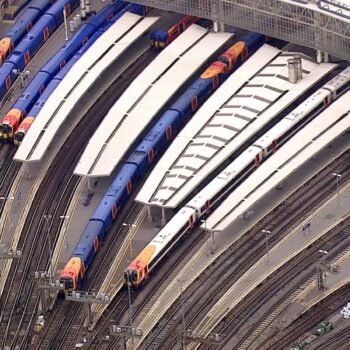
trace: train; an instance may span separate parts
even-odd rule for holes
[[[13,105],[8,113],[4,117],[0,126],[0,138],[4,141],[12,140],[14,133],[18,126],[20,121],[25,117],[47,85],[55,75],[75,53],[80,47],[86,43],[88,39],[97,29],[114,16],[114,13],[119,11],[126,6],[126,2],[117,1],[113,1],[92,18],[59,50],[40,70],[32,80],[19,98]]]
[[[19,74],[27,65],[35,54],[42,46],[63,21],[63,10],[65,10],[67,17],[79,4],[79,0],[57,0],[40,18],[32,28],[21,41],[3,63],[0,69],[0,99],[2,99],[10,88],[15,80],[16,80]]]
[[[45,13],[54,2],[54,0],[34,0],[26,9],[24,13],[16,22],[4,36],[0,41],[0,66],[7,56],[30,30],[40,17],[41,15]]]
[[[198,22],[199,18],[192,16],[186,16],[167,30],[156,30],[152,32],[150,36],[151,42],[152,47],[156,49],[162,49],[169,45],[173,41],[182,33],[192,24]]]
[[[76,247],[61,273],[59,279],[66,290],[76,290],[79,283],[84,277],[86,271],[104,238],[108,229],[117,217],[120,210],[132,192],[137,186],[158,157],[167,147],[174,137],[193,114],[230,74],[238,67],[265,42],[265,36],[255,33],[248,33],[227,50],[202,73],[200,77],[194,80],[186,90],[160,117],[144,138],[140,142],[125,162],[121,166],[113,182],[86,226]]]
[[[125,282],[136,288],[145,280],[152,270],[183,235],[195,226],[196,222],[205,217],[240,183],[245,179],[269,156],[276,151],[278,147],[284,143],[321,111],[329,106],[332,101],[349,89],[350,85],[350,68],[347,68],[321,87],[295,109],[280,121],[243,152],[185,205],[173,217],[129,265],[124,272],[124,278]]]
[[[63,68],[66,64],[82,45],[84,45],[97,29],[104,25],[108,22],[113,23],[126,11],[136,13],[141,15],[145,14],[145,6],[133,4],[128,4],[123,1],[115,0],[105,7],[97,14],[88,21],[40,70],[32,80],[18,100],[13,105],[10,110],[3,119],[0,126],[0,139],[3,141],[9,141],[13,140],[16,145],[20,144],[24,136],[35,119],[36,114],[32,114],[31,109],[49,83],[58,71]],[[20,128],[20,132],[14,137],[17,128]],[[40,102],[43,102],[43,98],[40,98]],[[23,120],[20,126],[21,119]],[[28,113],[30,110],[30,116]]]

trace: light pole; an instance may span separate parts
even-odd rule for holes
[[[137,225],[135,224],[131,224],[123,222],[125,223],[121,224],[123,225],[121,226],[128,227],[128,233],[130,236],[130,243],[129,247],[130,257],[131,260],[133,257],[132,240],[133,237],[131,235],[131,231],[132,229],[137,227]]]
[[[63,220],[64,228],[65,235],[66,245],[66,249],[68,249],[69,245],[68,246],[68,241],[67,226],[66,219],[68,219],[71,217],[68,215],[63,215],[59,217],[61,218],[59,219]]]
[[[25,83],[27,79],[28,75],[29,76],[31,72],[32,71],[26,70],[21,71],[17,69],[13,69],[12,72],[20,77],[21,84],[21,88],[23,88],[25,87]]]
[[[336,186],[337,194],[338,204],[338,208],[340,208],[340,201],[339,186],[339,179],[340,179],[342,175],[339,173],[334,172],[333,171],[332,176],[335,176],[336,180]]]
[[[182,335],[181,339],[182,349],[186,350],[185,335],[186,330],[185,313],[183,295],[183,288],[182,281],[183,280],[179,279],[177,280],[180,286],[180,297],[181,303],[182,321]]]
[[[65,40],[68,41],[68,32],[67,19],[66,10],[64,7],[63,12],[64,23],[65,31]]]
[[[133,345],[134,343],[133,326],[132,314],[132,310],[131,297],[130,286],[131,282],[130,277],[132,277],[128,271],[127,273],[127,283],[128,293],[129,311],[130,324],[131,330],[131,341]]]
[[[214,231],[210,231],[210,234],[212,242],[212,252],[214,252],[216,248],[215,244],[215,240]],[[205,224],[204,225],[206,237],[208,233],[208,232],[206,219],[202,219],[204,220],[201,220],[201,223]]]
[[[1,196],[0,199],[1,200],[5,202],[7,199],[10,200],[10,209],[8,210],[8,214],[9,226],[12,227],[13,223],[12,224],[11,209],[12,205],[11,203],[14,198],[13,196],[8,197],[4,196]]]
[[[268,234],[271,234],[271,231],[269,230],[262,229],[261,232],[265,234],[266,251],[267,261],[269,261],[269,249],[268,238]]]
[[[44,214],[43,217],[46,221],[47,231],[47,235],[49,247],[49,266],[50,284],[52,281],[53,274],[52,271],[52,251],[51,247],[50,230],[50,221],[52,217],[53,216],[49,214],[49,215]]]

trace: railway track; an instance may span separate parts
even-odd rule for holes
[[[229,339],[235,339],[228,344],[234,348],[245,350],[244,349],[260,348],[261,344],[255,340],[264,333],[267,338],[277,332],[281,325],[275,322],[277,318],[285,309],[295,297],[309,285],[315,281],[315,267],[314,262],[320,260],[319,249],[328,249],[330,255],[337,255],[350,247],[350,240],[348,235],[350,232],[350,225],[345,230],[342,225],[331,232],[307,251],[303,252],[300,257],[295,258],[287,268],[284,268],[269,280],[253,297],[257,302],[253,303],[250,297],[242,307],[235,311],[235,314],[239,313],[239,318],[245,319],[237,324],[237,319],[229,315],[226,319],[225,324],[217,327],[216,331],[219,331]],[[224,348],[224,344],[215,347],[215,349],[220,349]]]
[[[86,310],[81,304],[67,301],[64,301],[55,305],[54,314],[52,318],[50,316],[49,324],[45,327],[45,331],[40,337],[40,342],[37,344],[40,349],[68,349],[74,347],[79,334],[84,332],[84,323],[86,316]],[[116,232],[116,234],[110,234],[106,240],[104,245],[106,249],[100,251],[95,258],[94,263],[88,273],[87,278],[82,286],[82,290],[98,291],[98,287],[102,284],[106,270],[112,264],[115,254],[128,232],[128,228],[121,225],[125,220],[132,221],[135,216],[141,211],[142,206],[138,204],[125,208],[125,212],[131,213],[125,216],[122,215],[119,220],[115,223],[111,229],[112,232]]]
[[[75,166],[86,142],[114,101],[113,96],[122,92],[128,79],[116,79],[119,86],[117,93],[113,89],[114,85],[109,89],[110,93],[99,99],[99,103],[91,110],[93,114],[87,116],[69,137],[65,145],[60,151],[45,178],[31,208],[24,230],[17,246],[22,249],[22,258],[12,264],[9,280],[6,282],[5,291],[0,301],[4,311],[0,326],[0,335],[2,342],[2,346],[15,346],[15,342],[20,344],[26,338],[18,334],[28,334],[32,320],[28,315],[35,315],[39,296],[39,289],[29,277],[35,271],[46,271],[48,266],[49,254],[47,234],[47,228],[43,219],[43,215],[53,215],[49,229],[50,233],[50,239],[54,246],[61,221],[59,217],[65,210],[79,179],[72,175]],[[140,61],[152,59],[155,54],[152,50],[141,57]],[[20,316],[25,314],[25,319]]]
[[[11,266],[10,278],[6,282],[5,289],[0,301],[3,307],[3,316],[0,326],[0,331],[3,349],[6,345],[12,348],[18,344],[22,345],[24,338],[23,334],[27,334],[32,318],[35,313],[38,303],[39,290],[30,277],[34,271],[47,271],[47,267],[49,256],[49,251],[48,246],[50,241],[54,243],[56,239],[59,222],[59,216],[64,210],[65,206],[74,190],[77,180],[68,171],[69,167],[73,168],[73,159],[67,156],[68,167],[62,171],[62,158],[52,166],[44,181],[41,186],[41,190],[36,197],[31,208],[31,214],[26,222],[25,229],[22,233],[18,245],[22,251],[22,258]],[[53,221],[47,223],[50,227],[46,227],[42,216],[52,214]],[[66,176],[61,176],[63,171]]]
[[[325,341],[323,336],[323,340],[324,340],[322,344],[317,344],[317,348],[316,346],[315,348],[311,342],[310,350],[327,350],[332,349],[343,350],[347,350],[349,349],[350,339],[349,327],[348,326],[345,321],[345,323],[341,328],[340,330],[336,329],[329,334],[328,333],[327,337]]]
[[[148,50],[119,78],[110,87],[88,112],[82,121],[70,137],[72,144],[76,139],[88,140],[93,131],[97,128],[98,124],[107,113],[117,98],[123,93],[125,89],[130,83],[150,61],[154,59],[157,53],[152,50]],[[51,321],[55,326],[55,332],[46,332],[44,337],[40,337],[39,343],[41,348],[47,348],[49,343],[50,349],[59,348],[59,346],[69,346],[66,344],[72,344],[77,335],[80,331],[85,318],[85,312],[79,307],[66,302],[60,304],[61,311],[54,311],[56,318],[70,319],[64,324],[57,321]],[[98,290],[103,280],[107,266],[111,263],[115,256],[115,250],[109,249],[106,251],[103,247],[97,256],[107,254],[108,263],[95,261],[90,268],[88,274],[88,278],[82,286],[83,290]],[[123,228],[123,232],[113,244],[114,248],[118,247],[126,233]],[[121,218],[113,226],[112,231],[124,222]],[[111,235],[108,235],[107,239],[104,245],[106,248],[110,243]],[[76,160],[78,160],[83,147],[79,146],[79,150]],[[93,126],[88,124],[94,119]],[[68,318],[62,315],[69,313]],[[82,134],[81,130],[89,130]],[[77,149],[76,145],[69,147]],[[138,213],[135,208],[134,213]],[[58,323],[62,326],[57,327]],[[96,269],[97,265],[100,268]]]
[[[284,348],[289,344],[294,344],[306,330],[312,329],[319,323],[325,319],[336,310],[340,308],[344,305],[344,300],[349,300],[350,296],[350,285],[348,284],[327,297],[321,304],[315,305],[309,312],[295,321],[288,327],[284,330],[279,332],[278,336],[272,337],[261,346],[261,349],[270,349],[279,350]]]
[[[309,213],[326,198],[329,194],[327,189],[332,188],[329,174],[332,169],[340,169],[349,178],[349,154],[346,153],[343,157],[339,159],[313,179],[288,200],[277,208],[274,212],[264,219],[223,256],[216,261],[215,266],[208,271],[187,289],[183,296],[187,306],[185,310],[188,328],[193,329],[204,318],[208,311],[233,283],[260,258],[265,254],[265,247],[260,237],[262,227],[267,228],[276,234],[270,241],[270,246],[274,245],[284,237],[286,232],[295,226],[294,222],[306,218]],[[176,342],[176,331],[181,321],[180,303],[178,301],[166,314],[161,320],[158,325],[142,344],[141,349],[149,349],[172,348]]]
[[[133,296],[132,303],[134,305],[133,312],[133,324],[138,324],[152,307],[157,300],[159,296],[163,291],[163,287],[176,278],[178,274],[186,264],[190,258],[192,253],[196,251],[206,242],[206,238],[202,230],[198,229],[195,233],[187,236],[181,240],[182,248],[185,252],[185,253],[178,251],[166,264],[170,273],[166,274],[160,273],[152,276],[152,281],[143,287],[142,296],[141,296],[139,291],[132,291]],[[92,333],[92,341],[88,344],[90,349],[110,349],[116,348],[120,339],[116,338],[109,342],[105,341],[105,336],[110,334],[110,326],[113,324],[130,325],[129,319],[129,315],[126,311],[128,310],[128,302],[126,298],[126,290],[121,291],[125,296],[123,313],[119,312],[120,317],[111,304],[111,311],[108,312],[103,321],[98,324],[98,329]],[[112,319],[114,322],[108,321]]]

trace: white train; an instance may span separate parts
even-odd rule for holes
[[[252,145],[243,152],[180,210],[173,217],[168,223],[129,265],[124,274],[125,281],[136,287],[148,276],[151,271],[184,233],[191,229],[197,220],[211,212],[212,208],[224,198],[238,185],[254,171],[261,163],[265,159],[309,121],[326,108],[335,99],[350,87],[350,66],[324,85],[268,131]]]

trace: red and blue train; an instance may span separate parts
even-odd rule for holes
[[[232,71],[238,67],[265,42],[265,36],[254,33],[248,33],[224,53],[204,71],[202,75],[192,83],[180,97],[163,114],[122,165],[117,175],[86,226],[69,260],[61,272],[59,280],[66,290],[76,290],[79,283],[84,277],[87,270],[104,239],[107,231],[132,192],[137,186],[158,157],[163,153],[173,138],[181,129],[194,113],[229,75]]]
[[[162,49],[169,45],[173,41],[192,24],[197,22],[199,19],[198,17],[190,16],[186,16],[167,30],[161,30],[161,29],[153,31],[150,36],[152,47],[158,49]]]
[[[78,6],[80,0],[57,0],[40,18],[33,27],[26,35],[7,58],[0,68],[0,98],[1,100],[19,75],[15,72],[22,71],[36,53],[63,21],[63,10],[65,9],[67,16]]]
[[[86,23],[40,70],[35,76],[19,98],[13,105],[8,113],[4,117],[0,126],[0,139],[4,141],[12,141],[16,130],[23,119],[23,124],[21,124],[21,131],[14,141],[18,146],[22,138],[34,120],[35,115],[31,114],[29,119],[27,117],[28,113],[38,99],[40,95],[60,69],[68,62],[81,46],[85,44],[97,29],[104,25],[109,21],[113,24],[126,10],[138,14],[144,14],[145,10],[145,6],[139,5],[129,4],[123,1],[118,0],[114,0]]]
[[[0,63],[1,65],[7,56],[15,47],[27,33],[31,30],[33,25],[37,22],[41,15],[45,13],[54,2],[54,0],[35,0],[31,5],[27,7],[24,13],[16,22],[10,29],[7,33],[0,41]]]

